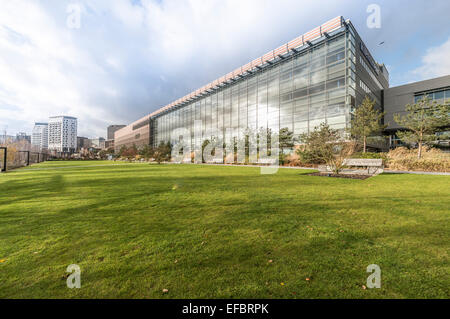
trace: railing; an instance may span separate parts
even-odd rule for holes
[[[47,160],[49,156],[47,153],[29,151],[27,150],[17,150],[14,148],[0,147],[0,172],[5,172],[12,169],[28,166],[32,164],[40,163]]]

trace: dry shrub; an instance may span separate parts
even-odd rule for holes
[[[404,147],[398,147],[387,154],[388,159],[387,164],[387,168],[395,170],[427,171],[450,172],[450,153],[445,153],[438,149],[427,147],[423,149],[421,159],[417,159],[417,150],[413,149],[408,149]]]
[[[288,166],[293,167],[298,166],[302,166],[309,165],[307,164],[303,163],[299,155],[294,152],[295,153],[293,153],[286,155],[285,160],[285,165]],[[312,165],[313,164],[309,164],[310,165]]]

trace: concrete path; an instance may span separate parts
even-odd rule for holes
[[[401,174],[410,174],[429,175],[443,175],[450,176],[450,172],[435,172],[417,171],[402,171],[386,170],[385,168],[384,173]]]

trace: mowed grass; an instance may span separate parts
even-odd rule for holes
[[[260,175],[260,168],[195,165],[120,164],[108,162],[49,162],[0,175],[0,298],[450,298],[449,260],[450,236],[450,176],[440,176],[383,174],[366,180],[357,180],[307,176],[308,171],[281,168],[275,175]],[[81,267],[81,289],[68,289],[66,285],[66,267],[74,263]],[[364,289],[368,275],[366,269],[372,263],[381,267],[381,289]]]

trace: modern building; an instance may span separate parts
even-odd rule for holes
[[[350,126],[353,111],[367,95],[374,100],[377,108],[386,112],[385,122],[389,124],[388,129],[393,128],[392,114],[400,109],[404,109],[403,101],[394,96],[401,94],[405,88],[389,89],[389,74],[385,66],[375,60],[358,34],[350,20],[346,20],[342,17],[337,17],[256,59],[195,91],[171,103],[117,131],[115,135],[115,150],[118,151],[122,146],[141,145],[147,144],[155,146],[168,141],[174,142],[178,137],[170,135],[177,128],[187,128],[191,135],[191,143],[199,145],[194,139],[194,121],[202,121],[202,140],[210,139],[209,130],[218,130],[220,137],[224,137],[227,128],[232,128],[236,138],[240,139],[242,130],[251,130],[270,129],[275,132],[286,127],[296,135],[310,131],[323,122],[327,122],[332,128],[344,130]],[[427,92],[437,92],[437,97],[449,85],[448,76],[408,87],[409,100],[414,103],[414,97]]]
[[[125,125],[111,125],[107,127],[107,138],[105,142],[105,149],[114,148],[114,136],[115,132],[127,126]]]
[[[154,146],[172,139],[171,133],[175,128],[184,127],[191,131],[192,141],[194,137],[194,120],[201,120],[203,135],[210,129],[217,129],[225,135],[225,128],[255,130],[270,128],[273,132],[286,127],[297,135],[307,132],[326,120],[335,129],[345,129],[350,125],[351,112],[367,94],[376,100],[377,107],[382,108],[382,90],[389,86],[389,75],[384,65],[376,62],[359,36],[351,22],[341,17],[337,17],[256,59],[195,91],[115,132],[115,150],[123,146],[149,144]],[[202,135],[202,139],[210,139],[211,136]],[[235,137],[239,138],[237,129]]]
[[[110,148],[114,149],[114,139],[110,139],[112,140],[106,140],[105,143],[105,149],[110,149]]]
[[[107,140],[114,140],[114,133],[120,129],[126,126],[127,125],[111,125],[107,127]]]
[[[89,148],[90,146],[90,140],[86,137],[77,137],[77,151],[79,151],[83,148]]]
[[[102,137],[97,137],[99,138],[91,139],[90,141],[91,147],[99,149],[104,149],[105,147],[105,139]]]
[[[421,99],[425,94],[429,99],[437,101],[438,104],[450,103],[450,75],[440,77],[428,80],[408,84],[390,88],[384,91],[384,102],[386,115],[385,116],[385,124],[388,125],[386,129],[388,131],[395,131],[402,128],[394,121],[394,114],[399,114],[401,115],[405,113],[405,105],[414,103]]]
[[[65,116],[55,116],[49,118],[48,127],[48,149],[54,151],[61,152],[74,153],[77,148],[77,120],[75,117]]]
[[[415,103],[420,100],[426,95],[430,100],[435,101],[439,104],[450,104],[450,75],[448,75],[432,79],[389,88],[384,91],[384,109],[386,113],[385,116],[384,121],[387,126],[385,132],[385,134],[389,135],[391,145],[396,145],[399,141],[395,133],[403,128],[396,123],[394,119],[395,114],[403,115],[406,113],[405,108],[406,105]]]
[[[32,133],[31,139],[31,143],[33,147],[40,151],[48,149],[48,123],[35,123]]]

